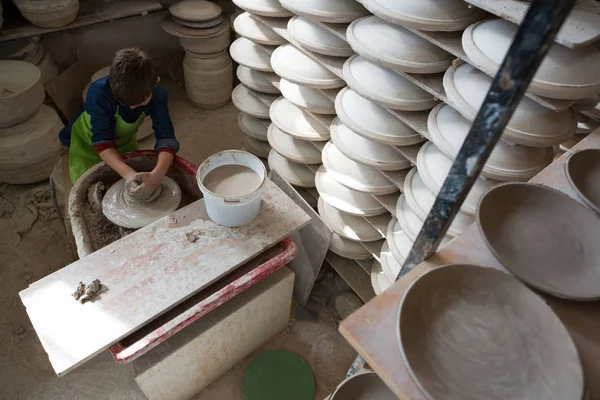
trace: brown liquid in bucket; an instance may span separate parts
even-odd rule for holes
[[[252,169],[242,165],[231,164],[218,167],[208,173],[202,183],[211,192],[223,197],[232,197],[246,195],[258,189],[262,182],[261,177]]]

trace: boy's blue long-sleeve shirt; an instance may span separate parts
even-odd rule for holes
[[[167,91],[157,85],[153,91],[151,99],[147,105],[134,109],[119,104],[110,88],[108,75],[92,83],[88,89],[85,104],[75,117],[61,130],[59,137],[62,144],[70,146],[72,126],[85,112],[90,116],[92,136],[92,145],[98,153],[108,148],[116,148],[115,123],[115,113],[119,115],[125,123],[133,123],[139,119],[140,115],[144,113],[152,119],[152,125],[156,140],[155,151],[159,152],[164,151],[175,153],[179,150],[179,143],[175,137],[173,125],[169,113],[167,102],[168,96]]]

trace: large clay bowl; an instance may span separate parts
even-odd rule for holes
[[[600,300],[600,247],[598,243],[600,236],[600,218],[586,207],[562,192],[544,186],[522,183],[506,183],[493,188],[482,197],[477,212],[477,220],[482,236],[492,252],[505,268],[528,284],[540,290],[565,298],[581,300]]]
[[[42,82],[42,77],[40,69],[33,64],[21,61],[7,60],[0,60],[0,128],[3,128],[18,124],[28,119],[37,112],[44,100],[45,94]]]
[[[70,24],[75,20],[79,10],[79,0],[13,0],[16,5],[23,16],[35,25],[44,28],[55,28],[65,26]]]
[[[397,398],[393,393],[377,375],[376,373],[370,371],[364,373],[356,374],[345,380],[339,385],[331,396],[329,400],[366,400],[370,399],[377,400],[396,400]]]
[[[517,399],[544,400],[549,399],[580,400],[583,395],[583,374],[577,351],[565,327],[544,300],[513,277],[496,270],[470,265],[448,265],[428,271],[415,280],[406,291],[401,301],[398,314],[398,340],[403,358],[410,375],[428,400],[496,400]]]
[[[600,149],[587,149],[579,151],[573,153],[567,160],[565,167],[568,180],[585,203],[596,213],[600,214]]]

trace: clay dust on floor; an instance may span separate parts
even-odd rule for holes
[[[0,399],[22,400],[85,400],[141,400],[145,398],[135,383],[130,364],[117,364],[107,350],[81,367],[61,378],[56,377],[26,314],[17,293],[32,283],[74,261],[73,250],[59,219],[38,218],[30,230],[18,236],[10,227],[10,217],[0,217]],[[293,321],[286,330],[271,340],[254,354],[258,354],[266,349],[285,349],[297,353],[309,363],[317,380],[317,399],[324,399],[343,378],[355,354],[345,340],[339,335],[327,309],[319,308],[319,322]],[[242,148],[242,136],[236,121],[238,112],[231,103],[219,110],[202,110],[189,105],[182,89],[172,82],[164,82],[169,92],[169,105],[177,136],[181,144],[180,156],[197,165],[214,152],[234,148]],[[240,393],[241,377],[251,357],[239,364],[197,396],[194,400],[237,400],[242,398]],[[22,187],[9,186],[0,196],[17,208],[22,197],[35,186]]]

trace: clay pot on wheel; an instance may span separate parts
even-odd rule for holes
[[[219,108],[228,102],[231,95],[233,84],[233,72],[231,59],[226,51],[213,54],[199,55],[187,53],[183,61],[184,77],[186,93],[191,102],[198,107],[207,108]]]
[[[23,61],[5,60],[0,60],[0,128],[4,128],[21,123],[35,114],[42,104],[45,98],[45,94],[42,82],[42,75],[40,69],[34,65]]]
[[[15,5],[17,6],[24,17],[35,25],[44,28],[55,28],[68,25],[74,21],[79,10],[79,0],[14,0]]]

